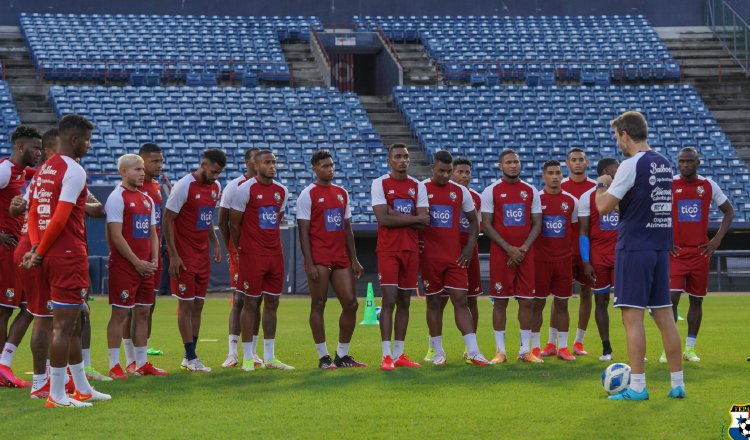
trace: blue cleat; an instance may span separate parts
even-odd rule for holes
[[[642,392],[638,393],[629,387],[615,395],[609,396],[609,399],[614,400],[648,400],[649,396],[648,392],[645,388]]]
[[[672,388],[668,394],[668,397],[678,399],[682,399],[686,397],[685,389],[681,386],[677,386],[679,387]]]

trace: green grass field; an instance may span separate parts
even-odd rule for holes
[[[207,300],[198,355],[215,370],[209,374],[190,374],[179,370],[182,347],[176,328],[175,299],[159,299],[151,345],[165,350],[165,356],[151,358],[156,365],[168,369],[171,375],[165,378],[150,377],[95,384],[99,390],[113,394],[113,401],[95,404],[93,408],[69,411],[44,409],[43,402],[29,399],[27,390],[0,389],[0,411],[3,415],[2,439],[70,437],[83,438],[220,438],[260,436],[267,438],[462,438],[491,435],[497,438],[555,438],[630,439],[675,438],[708,439],[723,438],[731,404],[750,402],[750,395],[744,385],[750,374],[750,347],[747,342],[750,297],[737,295],[715,295],[706,300],[703,325],[697,347],[703,362],[685,366],[687,400],[668,400],[669,378],[666,366],[656,362],[662,348],[653,322],[648,323],[647,377],[651,400],[646,402],[608,402],[599,382],[605,365],[597,360],[601,344],[592,319],[585,343],[592,353],[571,364],[553,359],[542,365],[521,365],[512,360],[505,365],[482,368],[462,364],[463,339],[453,325],[452,312],[445,320],[445,343],[449,364],[441,369],[428,364],[419,369],[399,369],[388,373],[379,371],[380,348],[378,327],[357,327],[350,351],[369,368],[320,372],[308,324],[308,302],[303,298],[284,297],[280,308],[276,352],[281,360],[297,367],[296,371],[259,370],[252,373],[220,369],[226,353],[228,300],[220,299]],[[110,310],[104,298],[91,302],[93,328],[92,361],[101,372],[107,371],[105,329]],[[423,358],[427,343],[424,301],[413,300],[406,351],[415,360]],[[490,318],[491,305],[486,298],[480,299],[479,345],[489,358],[494,350]],[[617,360],[625,361],[624,334],[617,310],[612,310],[613,344]],[[338,304],[331,300],[326,313],[329,351],[336,351]],[[31,359],[26,338],[13,363],[16,374],[30,380]],[[509,310],[508,345],[510,357],[517,353],[518,333],[515,304]],[[678,323],[683,339],[686,331],[685,320]],[[570,308],[577,311],[578,299],[573,299]],[[680,307],[685,316],[687,303]]]

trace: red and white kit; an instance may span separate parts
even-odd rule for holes
[[[220,208],[231,209],[231,203],[238,187],[240,185],[248,180],[243,174],[230,181],[225,187],[219,204]],[[238,269],[237,258],[238,260],[237,251],[233,242],[229,239],[228,249],[229,257],[228,266],[229,264],[230,286],[233,289],[237,289]]]
[[[596,279],[592,286],[595,292],[608,292],[614,284],[615,250],[618,235],[617,228],[619,221],[619,215],[615,210],[608,214],[599,214],[596,204],[596,189],[592,188],[581,196],[578,207],[578,217],[589,217],[590,262],[594,268]]]
[[[310,221],[310,243],[313,262],[316,265],[321,265],[333,270],[346,268],[350,267],[350,261],[346,246],[345,220],[351,219],[351,213],[348,192],[340,186],[334,185],[323,186],[313,183],[308,186],[301,192],[296,204],[296,219]]]
[[[560,298],[568,298],[572,295],[573,281],[573,275],[570,269],[573,256],[572,238],[578,222],[577,201],[575,197],[564,191],[553,195],[543,190],[540,194],[543,218],[542,231],[535,243],[535,279],[536,297],[545,298],[550,295]]]

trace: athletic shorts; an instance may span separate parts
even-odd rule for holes
[[[24,255],[31,249],[31,245],[28,236],[23,236],[17,245],[14,256],[14,262],[16,267],[17,277],[17,285],[16,292],[20,292],[25,298],[27,302],[27,309],[33,316],[45,318],[52,317],[52,313],[53,307],[50,296],[49,287],[46,282],[43,282],[43,271],[41,266],[37,266],[30,269],[24,269],[21,265]]]
[[[473,255],[468,267],[466,268],[468,279],[468,288],[467,297],[476,297],[483,294],[481,278],[480,261],[477,247],[474,251]]]
[[[76,255],[74,256],[57,256],[53,257],[47,256],[42,260],[43,280],[49,287],[51,300],[54,307],[81,307],[87,300],[89,285],[89,280],[88,259],[86,255]]]
[[[237,263],[238,253],[229,251],[229,261],[228,261],[230,280],[230,288],[236,290],[238,286],[238,261]]]
[[[170,277],[171,291],[173,296],[181,300],[204,300],[205,298],[210,277],[210,264],[208,258],[204,262],[204,269],[196,270],[197,265],[190,265],[186,264],[187,270],[181,268],[177,279]]]
[[[584,269],[584,265],[582,259],[580,255],[574,255],[572,261],[571,268],[572,266],[572,277],[578,284],[591,287],[593,282],[585,276]]]
[[[497,298],[524,298],[529,299],[535,297],[535,281],[534,248],[529,250],[521,264],[512,268],[507,266],[508,257],[506,252],[492,245],[490,256],[490,296]]]
[[[316,265],[324,266],[330,271],[350,268],[351,264],[347,254],[337,257],[330,256],[328,257],[314,257],[312,262]]]
[[[591,254],[591,263],[595,271],[596,281],[592,286],[595,294],[608,294],[611,288],[614,284],[615,256],[611,254]]]
[[[404,251],[400,252],[391,252],[381,251],[377,253],[378,273],[379,281],[381,286],[395,286],[402,290],[413,290],[417,288],[419,265],[419,254],[415,252]]]
[[[421,271],[425,295],[439,294],[446,289],[452,289],[466,292],[468,288],[468,280],[466,268],[462,268],[454,261],[447,261],[442,259],[432,258],[423,255],[420,259]]]
[[[14,309],[19,308],[22,303],[26,303],[26,299],[23,294],[23,292],[18,290],[18,285],[16,265],[14,261],[14,255],[16,247],[7,247],[0,244],[0,306]]]
[[[282,294],[284,282],[284,259],[283,254],[271,255],[259,255],[252,253],[241,253],[239,258],[238,281],[238,286],[237,291],[247,296],[254,297],[259,297],[262,295],[272,295],[277,296]]]
[[[669,251],[642,250],[638,251],[628,251],[617,249],[615,260],[615,294],[614,307],[651,308],[657,308],[672,307],[669,285]]]
[[[535,260],[535,297],[542,299],[551,295],[557,298],[566,299],[572,297],[573,283],[573,277],[570,269],[571,263],[568,259],[560,261],[545,261]]]
[[[673,291],[683,291],[692,296],[704,297],[707,293],[708,285],[710,257],[701,254],[702,249],[694,247],[680,249],[678,257],[670,257],[670,289]]]
[[[109,270],[109,304],[115,307],[126,308],[132,308],[135,306],[150,306],[154,304],[154,285],[155,279],[153,275],[148,277],[142,277],[129,262],[113,262],[110,259]]]

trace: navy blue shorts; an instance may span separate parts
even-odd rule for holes
[[[656,308],[671,307],[669,256],[668,251],[643,250],[639,251],[629,251],[617,249],[615,259],[615,307]]]

